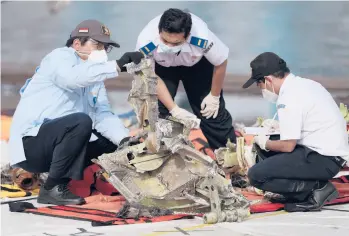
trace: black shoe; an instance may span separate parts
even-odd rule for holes
[[[85,199],[78,196],[77,196],[70,192],[68,188],[67,184],[59,184],[61,185],[57,185],[50,190],[45,189],[43,185],[40,189],[40,191],[38,197],[37,202],[43,204],[66,205],[80,205],[85,203]]]
[[[335,199],[339,196],[338,192],[334,186],[331,182],[327,182],[318,188],[314,190],[306,202],[285,204],[285,211],[292,212],[299,212],[316,211],[320,211],[322,207],[323,207],[325,203]]]

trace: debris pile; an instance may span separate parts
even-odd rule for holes
[[[230,222],[242,221],[249,216],[249,202],[242,194],[235,191],[229,181],[225,178],[224,173],[213,159],[195,149],[189,140],[190,124],[186,122],[172,119],[158,119],[156,88],[157,77],[153,70],[152,61],[144,58],[139,65],[131,64],[127,66],[128,73],[133,74],[134,78],[129,98],[130,103],[134,106],[140,126],[143,130],[135,138],[141,138],[146,141],[133,146],[125,145],[113,153],[101,155],[96,161],[104,170],[104,176],[127,200],[131,206],[140,206],[144,208],[156,208],[170,210],[174,212],[198,214],[203,212],[205,223]]]

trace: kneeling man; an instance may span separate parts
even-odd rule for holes
[[[280,194],[284,196],[287,203],[284,208],[288,211],[319,211],[326,202],[337,198],[338,193],[333,185],[329,180],[334,177],[349,159],[348,135],[346,131],[346,123],[330,93],[320,84],[312,80],[299,77],[291,73],[284,60],[272,52],[266,52],[256,57],[251,63],[252,77],[244,84],[243,88],[247,88],[255,82],[261,90],[264,98],[271,102],[276,103],[280,129],[280,140],[270,140],[268,135],[260,135],[255,137],[256,148],[260,150],[258,159],[263,159],[251,168],[247,174],[251,185],[262,190]]]

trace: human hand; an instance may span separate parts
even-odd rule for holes
[[[118,66],[122,72],[126,72],[126,67],[123,67],[127,64],[132,62],[136,64],[139,64],[144,57],[144,56],[145,55],[140,52],[134,51],[136,52],[127,52],[118,60],[116,60]]]
[[[208,119],[212,117],[214,119],[217,117],[219,109],[220,100],[220,96],[213,96],[210,92],[203,100],[201,104],[201,111],[202,115]]]
[[[190,123],[185,121],[193,121],[191,124],[193,129],[199,129],[201,121],[193,114],[184,109],[181,108],[176,105],[175,106],[170,112],[172,116],[180,121],[182,121],[185,123]]]
[[[266,148],[266,144],[269,139],[269,136],[265,135],[257,135],[259,136],[255,136],[254,139],[254,143],[255,143],[262,149],[266,151],[270,151]]]

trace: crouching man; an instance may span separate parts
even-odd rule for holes
[[[285,61],[273,53],[266,52],[258,56],[251,62],[252,76],[242,88],[246,88],[256,82],[262,93],[264,98],[271,102],[276,103],[280,128],[280,140],[269,140],[269,136],[261,135],[255,137],[255,144],[262,150],[259,155],[262,160],[253,166],[247,174],[251,185],[265,191],[281,194],[286,202],[285,209],[289,211],[319,211],[326,202],[337,198],[338,194],[334,186],[329,180],[335,176],[348,160],[349,154],[348,135],[346,131],[346,123],[330,93],[320,84],[314,81],[296,76],[290,72]]]
[[[104,153],[110,153],[115,151],[120,143],[128,139],[128,130],[124,128],[122,122],[111,111],[103,80],[117,77],[120,71],[126,71],[125,64],[133,62],[138,64],[144,56],[139,52],[127,52],[118,60],[108,61],[107,52],[120,45],[110,39],[110,32],[108,28],[96,20],[86,20],[79,24],[72,32],[65,46],[54,50],[42,60],[39,68],[30,81],[28,81],[21,90],[21,99],[14,114],[9,143],[10,149],[11,165],[22,168],[30,172],[37,173],[49,172],[48,180],[40,190],[38,198],[39,203],[47,203],[59,205],[78,204],[84,204],[84,199],[74,195],[68,190],[67,185],[70,179],[79,180],[83,179],[83,171],[92,158],[96,158]],[[174,106],[173,100],[168,92],[169,101],[163,101],[170,106]]]

